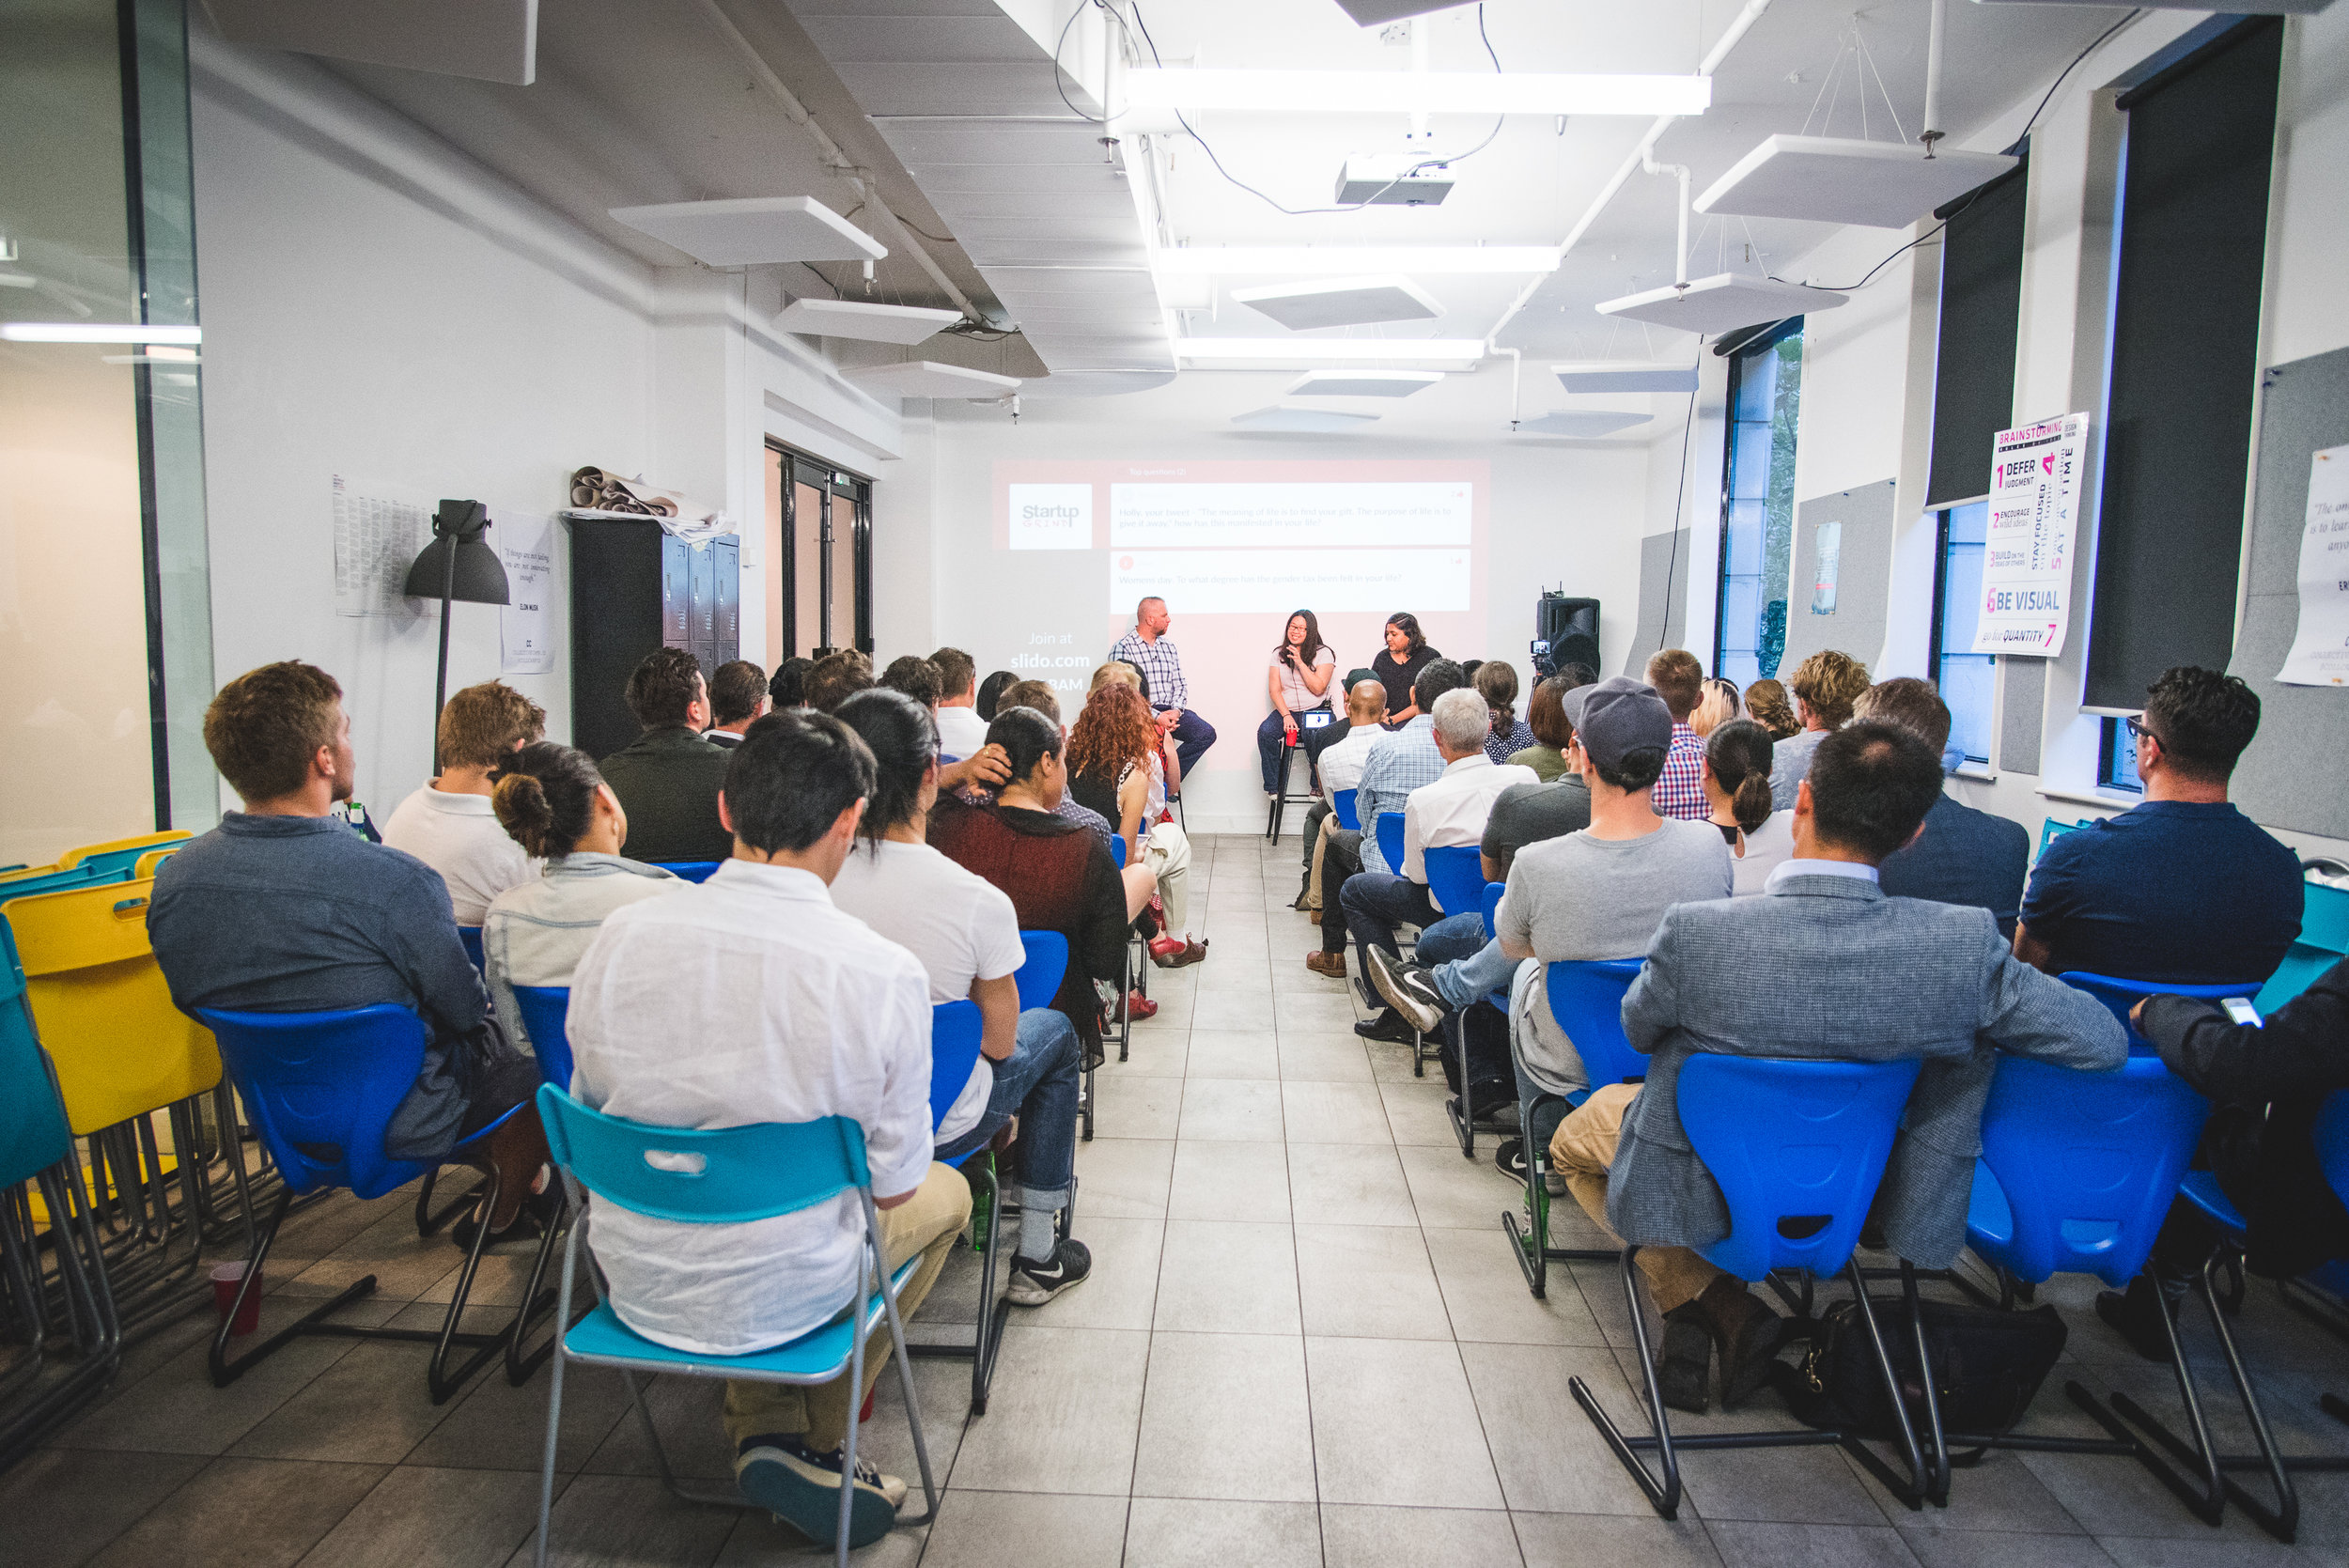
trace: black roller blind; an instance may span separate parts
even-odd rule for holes
[[[1995,433],[2012,424],[2027,195],[2027,164],[2022,164],[1936,212],[1945,220],[1928,507],[1978,498],[1988,490]]]
[[[2183,663],[2224,669],[2230,659],[2256,380],[2258,336],[2282,27],[2279,17],[2247,23],[2121,99],[2129,118],[2121,223],[2121,248],[2086,695],[2090,706],[2136,708],[2161,670]]]

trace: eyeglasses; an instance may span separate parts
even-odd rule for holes
[[[2161,744],[2161,737],[2141,721],[2140,716],[2129,716],[2124,719],[2125,726],[2130,734],[2137,738],[2153,740]]]

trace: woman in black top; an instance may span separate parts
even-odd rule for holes
[[[1387,728],[1393,729],[1419,714],[1412,690],[1416,676],[1426,665],[1442,656],[1427,644],[1416,617],[1408,613],[1397,613],[1387,620],[1384,632],[1386,647],[1374,659],[1371,669],[1387,690]]]

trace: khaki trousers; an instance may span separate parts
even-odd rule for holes
[[[1323,903],[1322,873],[1329,831],[1335,822],[1334,813],[1320,819],[1311,858],[1311,866],[1306,892],[1305,906],[1309,910],[1319,911]]]
[[[823,1385],[788,1385],[759,1381],[727,1381],[723,1421],[730,1446],[738,1452],[744,1439],[764,1435],[801,1435],[804,1445],[817,1453],[835,1451],[844,1443],[849,1420],[891,1360],[893,1339],[884,1317],[866,1342],[863,1387],[850,1390],[848,1372]],[[893,1272],[918,1252],[923,1260],[898,1295],[900,1317],[910,1319],[939,1277],[950,1250],[972,1213],[972,1195],[965,1178],[949,1166],[933,1163],[922,1184],[906,1203],[879,1211],[886,1257]]]
[[[1549,1144],[1550,1158],[1577,1201],[1593,1220],[1605,1229],[1609,1173],[1619,1141],[1623,1121],[1639,1092],[1639,1085],[1618,1083],[1598,1088],[1560,1124]],[[1723,1272],[1688,1248],[1649,1246],[1641,1248],[1635,1260],[1646,1276],[1658,1311],[1665,1313],[1698,1297]]]

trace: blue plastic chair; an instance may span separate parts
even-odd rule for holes
[[[2057,838],[2066,833],[2092,826],[2096,818],[2082,818],[2073,822],[2061,822],[2049,816],[2045,819],[2037,848],[2037,854],[2044,854],[2050,844]]]
[[[1007,1297],[997,1301],[995,1290],[1001,1249],[1001,1188],[990,1146],[982,1146],[945,1162],[971,1178],[974,1195],[973,1245],[982,1254],[981,1303],[971,1344],[924,1343],[908,1347],[912,1356],[972,1360],[972,1414],[985,1415],[993,1370],[1010,1304]],[[930,1097],[934,1131],[962,1093],[981,1054],[984,1017],[976,1002],[966,1000],[933,1005]]]
[[[1555,1103],[1577,1108],[1588,1098],[1592,1087],[1642,1079],[1648,1059],[1629,1048],[1621,1021],[1621,1002],[1645,960],[1557,961],[1545,968],[1544,986],[1553,1019],[1583,1056],[1591,1086],[1561,1095],[1538,1088],[1523,1059],[1514,1029],[1509,1042],[1518,1087],[1519,1122],[1527,1168],[1522,1227],[1515,1212],[1503,1211],[1501,1224],[1532,1296],[1546,1298],[1547,1264],[1551,1261],[1613,1261],[1615,1250],[1561,1249],[1549,1245],[1548,1141],[1533,1136],[1538,1112]],[[1486,885],[1483,903],[1488,940],[1495,935],[1495,918],[1505,884]],[[1497,992],[1493,1002],[1506,1012],[1510,997]]]
[[[384,1130],[422,1068],[428,1035],[421,1019],[407,1007],[382,1004],[348,1011],[271,1014],[195,1008],[192,1015],[212,1032],[254,1129],[284,1178],[277,1200],[260,1231],[233,1310],[223,1317],[209,1356],[214,1386],[224,1387],[298,1336],[314,1334],[433,1343],[436,1347],[427,1374],[432,1402],[438,1405],[518,1336],[537,1303],[526,1301],[508,1328],[495,1335],[459,1333],[458,1327],[489,1231],[487,1218],[498,1201],[498,1178],[491,1176],[478,1188],[482,1214],[441,1330],[363,1328],[326,1321],[334,1312],[374,1292],[377,1279],[367,1275],[232,1362],[227,1358],[230,1328],[295,1197],[345,1186],[361,1199],[375,1199],[429,1173],[436,1166],[393,1158],[383,1151]],[[456,1147],[474,1143],[524,1109],[518,1104]],[[459,1344],[474,1349],[475,1354],[453,1374],[445,1370],[450,1350]]]
[[[467,956],[478,972],[486,970],[483,931],[480,926],[458,925],[457,931]]]
[[[864,1234],[858,1289],[863,1307],[783,1345],[732,1357],[677,1350],[635,1333],[615,1314],[595,1270],[588,1271],[599,1304],[562,1336],[551,1385],[534,1556],[538,1568],[546,1561],[566,1362],[619,1370],[666,1484],[687,1500],[743,1508],[758,1508],[738,1493],[694,1490],[679,1484],[635,1375],[639,1373],[812,1386],[848,1375],[863,1388],[866,1338],[887,1321],[927,1504],[926,1513],[903,1524],[925,1524],[936,1514],[937,1497],[907,1353],[897,1295],[919,1265],[918,1256],[892,1272],[871,1188],[862,1126],[850,1117],[700,1130],[658,1127],[601,1114],[550,1083],[537,1096],[551,1150],[565,1177],[603,1203],[678,1224],[739,1224],[796,1213],[853,1191],[863,1217]],[[569,1322],[582,1234],[593,1221],[593,1210],[569,1231],[558,1296],[558,1322]],[[832,1529],[841,1568],[848,1564],[854,1487],[842,1486]],[[859,1421],[849,1421],[842,1470],[855,1471]],[[801,1531],[820,1541],[826,1518],[791,1518]],[[654,1154],[686,1157],[654,1162]]]
[[[1947,1467],[1911,1269],[1902,1265],[1932,1436],[1930,1448],[1921,1448],[1853,1252],[1921,1064],[1915,1059],[1874,1063],[1777,1059],[1702,1053],[1685,1059],[1677,1081],[1677,1103],[1688,1141],[1720,1189],[1731,1219],[1728,1235],[1697,1250],[1716,1266],[1750,1282],[1791,1268],[1815,1276],[1846,1274],[1898,1420],[1908,1476],[1898,1475],[1853,1434],[1832,1431],[1713,1433],[1674,1439],[1670,1431],[1640,1297],[1635,1245],[1622,1250],[1623,1280],[1655,1436],[1625,1436],[1579,1376],[1569,1379],[1575,1397],[1663,1518],[1674,1518],[1682,1489],[1675,1450],[1839,1444],[1913,1508],[1946,1491]],[[1650,1448],[1658,1453],[1663,1474],[1659,1482],[1638,1455]]]
[[[1486,884],[1482,869],[1481,851],[1477,846],[1429,847],[1422,851],[1427,883],[1435,901],[1447,917],[1479,911]],[[1398,872],[1401,861],[1394,862]]]
[[[101,873],[95,865],[85,864],[60,871],[51,871],[0,879],[0,902],[43,893],[81,888],[98,884],[128,880],[128,869]]]
[[[1349,788],[1336,791],[1331,796],[1332,812],[1341,829],[1357,831],[1361,830],[1356,805],[1358,790]]]
[[[1624,998],[1643,966],[1644,958],[1551,962],[1545,974],[1545,988],[1553,1019],[1578,1048],[1591,1087],[1644,1080],[1650,1059],[1630,1048],[1620,1017]]]
[[[721,861],[699,861],[695,862],[650,862],[684,879],[697,884],[705,881],[724,862]]]
[[[2304,908],[2301,930],[2282,962],[2254,1001],[2262,1015],[2274,1012],[2305,990],[2310,984],[2349,953],[2349,889],[2317,882],[2304,884]],[[0,896],[6,896],[7,887],[0,884]]]
[[[1375,831],[1376,841],[1389,873],[1399,876],[1404,859],[1404,828],[1403,814],[1399,812],[1383,812],[1378,815]]]
[[[521,1024],[538,1063],[542,1080],[568,1091],[573,1074],[573,1060],[567,1031],[569,986],[527,986],[517,985],[511,986],[521,1016]]]
[[[2154,1053],[2155,1047],[2130,1024],[2129,1015],[2138,1002],[2154,995],[2178,995],[2216,1003],[2227,998],[2250,998],[2261,990],[2263,983],[2257,980],[2205,986],[2190,986],[2111,977],[2076,970],[2060,974],[2059,979],[2095,997],[2112,1012],[2127,1032],[2129,1048],[2134,1052]]]
[[[1126,840],[1122,835],[1112,832],[1110,842],[1110,848],[1112,860],[1118,869],[1122,871],[1127,864],[1128,855]]]
[[[1050,1007],[1066,974],[1069,950],[1066,935],[1054,932],[1021,931],[1021,939],[1026,956],[1015,975],[1020,1011]],[[1081,1139],[1089,1142],[1094,1136],[1094,1070],[1089,1067],[1083,1071],[1081,1096]]]

